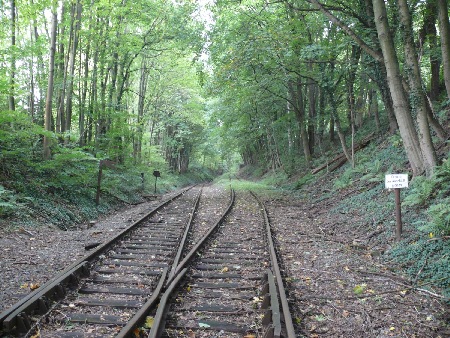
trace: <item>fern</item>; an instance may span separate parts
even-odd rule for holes
[[[436,181],[426,178],[422,176],[417,176],[412,182],[409,190],[409,194],[404,200],[402,204],[404,206],[418,206],[425,205],[428,201],[432,195],[435,190]]]
[[[440,203],[433,205],[428,208],[427,213],[430,217],[432,222],[431,232],[445,236],[450,235],[450,203],[449,205],[450,200],[449,197]]]

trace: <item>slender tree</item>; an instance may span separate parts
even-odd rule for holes
[[[51,36],[50,47],[49,68],[48,81],[45,111],[44,126],[46,131],[52,132],[52,103],[54,84],[55,62],[56,43],[58,18],[57,17],[57,9],[55,4],[52,9],[52,15]],[[43,151],[44,159],[50,159],[51,155],[50,143],[50,139],[48,135],[44,135],[43,146]]]
[[[419,142],[426,171],[430,175],[437,163],[437,159],[431,136],[428,122],[427,111],[429,108],[427,98],[422,86],[422,79],[419,67],[417,54],[414,41],[411,21],[410,10],[406,0],[398,0],[398,10],[404,39],[405,61],[407,77],[410,89],[410,100],[412,108],[416,113],[417,117],[418,133]]]
[[[383,54],[389,88],[394,105],[394,109],[399,127],[400,133],[405,146],[405,150],[409,160],[414,175],[420,175],[427,169],[424,163],[423,157],[413,121],[412,117],[409,110],[409,103],[403,87],[399,64],[392,36],[390,31],[385,4],[383,0],[372,0],[376,26],[381,47]]]
[[[447,97],[450,101],[450,27],[448,11],[448,4],[447,0],[436,0],[438,9],[439,19],[439,23],[441,43],[442,56],[444,72],[444,79],[445,85],[447,92]]]
[[[16,4],[15,0],[10,0],[10,7],[11,19],[10,23],[11,31],[10,29],[11,39],[11,47],[10,51],[11,57],[10,73],[9,104],[9,110],[14,111],[15,109],[15,97],[14,95],[15,91],[16,61]]]

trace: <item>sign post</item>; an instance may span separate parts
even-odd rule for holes
[[[396,214],[396,221],[397,225],[396,230],[396,240],[399,241],[401,240],[402,228],[401,212],[400,189],[408,187],[408,174],[390,174],[385,176],[385,189],[394,189],[395,196]]]
[[[154,192],[156,195],[156,189],[157,181],[158,177],[161,177],[160,171],[154,170],[153,173],[154,178],[155,176]]]

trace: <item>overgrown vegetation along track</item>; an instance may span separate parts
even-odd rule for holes
[[[61,337],[65,335],[69,337],[85,336],[86,332],[95,335],[116,336],[118,327],[129,321],[135,312],[146,302],[153,302],[157,299],[155,289],[162,286],[171,264],[177,265],[186,231],[197,206],[201,191],[197,188],[184,190],[170,199],[165,201],[146,215],[106,243],[73,264],[53,279],[0,315],[1,335],[19,336],[30,335],[37,331],[48,337]],[[101,326],[89,326],[90,323],[103,325]],[[46,316],[38,319],[38,314]]]
[[[268,217],[262,204],[248,193],[244,193],[237,198],[236,205],[218,229],[218,231],[203,249],[198,251],[200,244],[192,249],[177,269],[178,274],[169,280],[167,289],[154,316],[154,323],[148,336],[153,338],[160,337],[286,337],[293,338],[295,335],[273,243]],[[193,256],[193,261],[186,261]]]

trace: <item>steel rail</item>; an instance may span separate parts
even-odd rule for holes
[[[174,277],[172,276],[174,276],[182,254],[185,248],[185,243],[186,245],[187,238],[191,229],[192,222],[195,214],[198,209],[200,198],[202,193],[201,189],[195,201],[193,210],[187,223],[184,233],[177,251],[177,253],[174,259],[171,270],[169,274],[169,279]]]
[[[143,306],[133,317],[122,329],[116,337],[117,338],[122,338],[135,337],[135,334],[133,332],[144,320],[146,316],[147,316],[151,309],[155,307],[157,301],[161,296],[166,279],[168,276],[168,268],[165,268],[157,287],[152,294],[151,298],[146,302]],[[190,231],[193,219],[196,211],[197,211],[202,191],[200,190],[194,202],[194,205],[182,237],[179,244],[176,256],[173,261],[171,269],[170,268],[171,273],[169,277],[173,276],[174,271],[179,263],[182,253],[185,248],[186,243],[188,235]]]
[[[280,300],[282,307],[283,316],[286,330],[287,338],[294,338],[296,337],[293,323],[286,294],[280,269],[275,248],[273,241],[269,218],[265,206],[255,193],[251,191],[251,193],[255,198],[258,202],[261,208],[261,212],[264,218],[267,234],[267,239],[269,243],[271,261],[272,265],[273,272],[275,277],[278,288]]]
[[[209,238],[218,228],[223,222],[231,210],[235,200],[235,194],[234,190],[231,190],[231,200],[227,208],[223,213],[220,218],[215,224],[197,243],[189,252],[176,268],[172,276],[166,283],[167,288],[162,297],[157,310],[152,327],[148,336],[150,338],[155,338],[161,335],[165,320],[168,308],[168,301],[173,291],[187,271],[186,265],[192,261],[194,256],[198,251],[206,242]]]
[[[145,215],[125,229],[109,239],[108,241],[102,244],[92,251],[76,261],[45,283],[42,286],[23,298],[11,307],[0,314],[0,334],[2,329],[8,332],[14,328],[19,321],[28,322],[28,314],[37,308],[37,304],[41,299],[45,304],[45,298],[52,298],[51,296],[54,291],[56,286],[60,285],[72,276],[76,276],[81,266],[86,269],[94,258],[106,251],[116,242],[125,236],[147,219],[155,214],[159,210],[192,188],[193,185],[182,190],[177,194],[162,202]],[[62,293],[65,293],[63,288]]]
[[[139,325],[139,324],[143,322],[151,308],[153,308],[160,297],[161,292],[168,273],[168,268],[164,268],[163,272],[158,283],[157,287],[152,294],[150,298],[143,306],[131,319],[121,330],[115,338],[127,338],[137,336],[133,332]]]
[[[155,338],[160,337],[164,328],[164,324],[168,309],[167,305],[170,297],[176,287],[187,272],[188,268],[184,268],[178,273],[177,273],[168,287],[166,291],[161,298],[157,311],[155,315],[153,324],[151,330],[148,335],[148,338]]]
[[[187,264],[191,262],[192,258],[198,251],[206,242],[209,238],[218,228],[228,214],[230,212],[235,200],[235,194],[234,190],[231,190],[231,199],[229,204],[227,208],[223,213],[220,218],[216,223],[196,244],[186,255],[184,259],[179,263],[171,277],[167,282],[166,285],[168,285],[173,281],[175,277]]]

